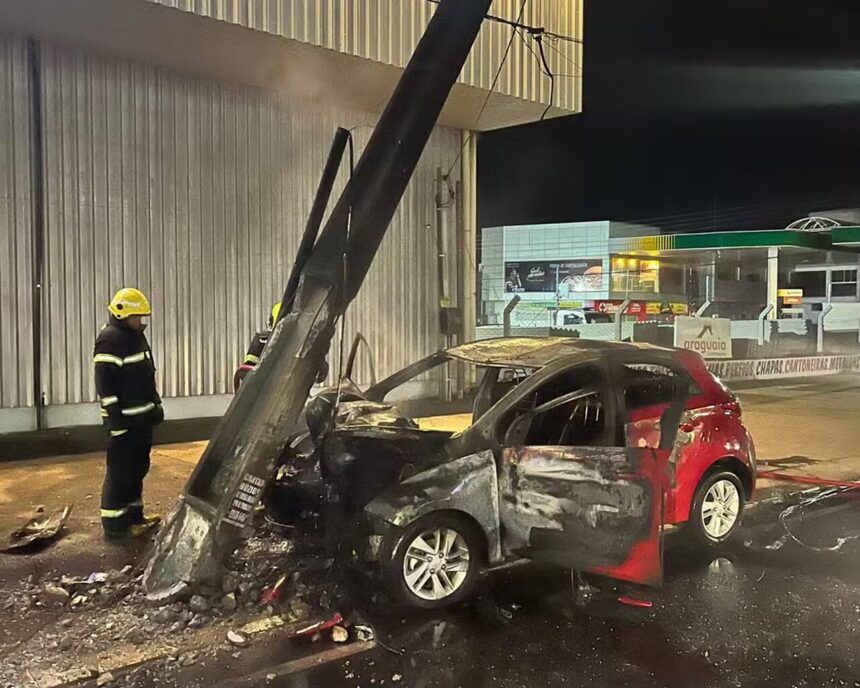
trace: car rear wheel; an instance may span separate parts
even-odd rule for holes
[[[696,539],[704,545],[715,546],[726,542],[736,533],[741,521],[745,504],[745,495],[743,486],[737,475],[730,471],[719,471],[709,475],[700,483],[694,498],[689,520],[689,525]]]
[[[427,609],[437,609],[462,600],[470,594],[478,578],[483,558],[483,539],[477,529],[467,519],[449,512],[438,512],[419,519],[407,527],[388,561],[388,578],[401,601],[411,606]]]

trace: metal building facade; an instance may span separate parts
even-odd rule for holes
[[[98,420],[96,408],[74,406],[95,400],[91,360],[93,339],[104,321],[108,297],[122,285],[136,285],[150,296],[154,313],[149,335],[156,358],[163,397],[197,397],[227,394],[232,388],[232,375],[253,332],[263,326],[272,303],[280,297],[335,127],[352,128],[358,156],[377,116],[315,104],[313,109],[270,93],[132,62],[42,45],[44,118],[46,245],[42,355],[49,426]],[[362,330],[373,348],[377,373],[389,372],[438,348],[435,233],[434,176],[437,165],[450,166],[460,150],[460,131],[439,128],[434,133],[361,292],[347,315],[346,333]],[[28,172],[24,130],[13,141],[4,136],[3,157],[15,152],[14,164],[0,158],[0,193],[7,212],[0,212],[5,250],[0,257],[3,290],[2,313],[3,407],[32,406],[28,319],[29,274],[20,271],[28,262],[28,197],[6,199],[14,180]],[[5,98],[0,123],[3,128],[25,126],[8,112],[29,101],[21,93],[19,42],[3,41],[1,90],[16,97]],[[17,318],[17,334],[5,324]],[[343,169],[336,194],[347,177]],[[16,287],[7,299],[7,283]]]
[[[221,414],[231,397],[232,375],[253,332],[264,325],[269,307],[280,296],[335,127],[351,128],[358,154],[437,5],[429,0],[0,0],[0,432],[76,424],[98,422],[90,352],[111,293],[122,285],[138,286],[150,295],[155,313],[150,330],[166,412],[173,418]],[[547,60],[556,77],[552,95],[529,32],[487,19],[436,128],[361,291],[345,318],[345,341],[361,330],[371,346],[377,376],[386,374],[439,347],[439,300],[462,309],[462,337],[472,337],[475,323],[476,145],[468,130],[483,130],[581,110],[582,0],[494,0],[492,14],[572,38],[543,37]],[[437,168],[449,171],[456,197],[443,193],[443,289],[438,289],[435,197]],[[335,376],[339,344],[335,341],[330,362]],[[413,390],[419,394],[435,382],[424,379]],[[43,155],[33,152],[41,134]],[[34,411],[40,398],[46,413]]]
[[[405,66],[436,8],[434,0],[148,0],[159,4],[263,32],[398,67]],[[582,34],[582,0],[530,0],[523,5],[523,0],[494,0],[491,9],[493,15],[512,21],[519,19],[523,24],[544,28],[556,34],[579,39]],[[550,80],[545,77],[537,63],[538,57],[525,45],[526,41],[517,39],[513,42],[495,90],[500,93],[549,105],[550,101]],[[458,80],[463,84],[489,90],[499,65],[503,62],[511,34],[511,27],[502,23],[486,21]],[[554,105],[567,111],[579,111],[581,107],[581,78],[582,50],[580,44],[565,42],[561,45],[546,38],[545,57],[553,73],[558,75],[553,95]]]
[[[33,404],[33,376],[32,286],[31,161],[30,102],[26,44],[24,40],[0,35],[0,408],[26,407]]]

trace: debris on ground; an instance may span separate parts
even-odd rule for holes
[[[42,601],[47,604],[53,603],[63,605],[71,599],[71,594],[65,588],[49,583],[44,586],[42,598]]]
[[[314,635],[319,635],[322,631],[330,629],[344,621],[340,613],[335,613],[332,617],[317,621],[307,626],[298,629],[290,633],[289,637],[292,639],[299,638],[305,638],[309,637],[313,640]]]
[[[71,506],[66,506],[62,510],[54,511],[46,518],[37,509],[37,515],[29,520],[23,525],[0,537],[0,551],[7,552],[23,550],[37,543],[49,542],[57,537],[65,525],[71,511]]]
[[[235,593],[232,592],[225,595],[221,600],[221,608],[227,612],[231,612],[236,610],[238,606],[238,602]]]
[[[209,601],[201,595],[193,595],[189,602],[189,608],[192,612],[199,613],[203,613],[208,611],[210,607]]]
[[[278,579],[273,586],[264,590],[261,599],[261,604],[268,605],[280,602],[283,597],[286,587],[288,576],[285,574]]]
[[[373,629],[369,626],[360,624],[353,627],[355,631],[357,640],[364,642],[368,642],[373,640],[375,636]]]
[[[111,672],[104,672],[97,677],[96,683],[96,687],[100,688],[104,686],[107,686],[114,682],[115,678]]]
[[[240,633],[231,629],[227,633],[226,635],[228,642],[237,647],[246,647],[249,643],[247,636]]]
[[[49,678],[80,671],[85,657],[92,657],[90,664],[117,676],[111,686],[138,688],[153,685],[149,672],[156,672],[161,686],[181,686],[180,673],[185,667],[232,654],[252,643],[254,635],[282,628],[287,634],[297,626],[315,626],[307,637],[325,634],[326,640],[342,633],[332,629],[339,624],[350,638],[352,634],[343,615],[323,607],[344,599],[344,584],[321,538],[311,533],[295,543],[284,540],[285,534],[261,527],[249,541],[240,543],[225,563],[227,570],[219,587],[193,595],[185,584],[157,597],[144,594],[138,569],[130,565],[114,570],[95,567],[86,573],[54,572],[29,576],[3,591],[3,615],[41,628],[41,632],[13,643],[0,641],[0,687],[34,685],[34,680],[51,686]],[[120,668],[154,652],[160,658],[127,673]],[[204,650],[193,645],[208,633],[227,642],[208,641]],[[373,630],[355,630],[355,638],[370,638]],[[312,571],[293,586],[296,572]],[[264,595],[264,591],[279,591],[275,596]],[[87,677],[95,684],[98,672]],[[106,665],[99,658],[110,657]]]
[[[349,638],[349,633],[343,626],[337,625],[332,628],[332,638],[333,642],[338,643],[343,643],[347,642]]]

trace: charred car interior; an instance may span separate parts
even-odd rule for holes
[[[660,585],[665,492],[672,487],[676,440],[687,397],[697,389],[681,359],[684,352],[626,344],[589,342],[568,338],[508,338],[464,344],[429,356],[363,391],[348,381],[309,400],[305,414],[308,432],[295,436],[267,498],[268,508],[280,518],[291,518],[315,503],[328,533],[336,534],[353,557],[372,564],[402,601],[425,609],[450,604],[468,595],[480,572],[515,561],[536,561],[641,584]],[[478,382],[470,400],[471,412],[423,417],[406,416],[390,399],[404,383],[451,363],[475,366]],[[659,407],[659,416],[643,424],[634,418],[645,404]]]

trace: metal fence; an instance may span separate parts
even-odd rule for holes
[[[800,317],[769,318],[772,309],[762,304],[758,318],[730,320],[732,359],[768,358],[778,356],[811,356],[819,354],[860,354],[860,303],[834,303],[811,307]],[[675,316],[668,315],[636,316],[621,312],[613,313],[611,322],[578,322],[571,324],[560,323],[557,308],[531,305],[526,302],[525,314],[517,314],[523,303],[508,307],[508,327],[502,322],[496,322],[477,328],[477,338],[482,339],[506,335],[521,336],[565,336],[598,341],[621,341],[647,343],[663,346],[675,346]],[[719,318],[718,306],[711,305],[700,310],[699,315],[708,318]]]

